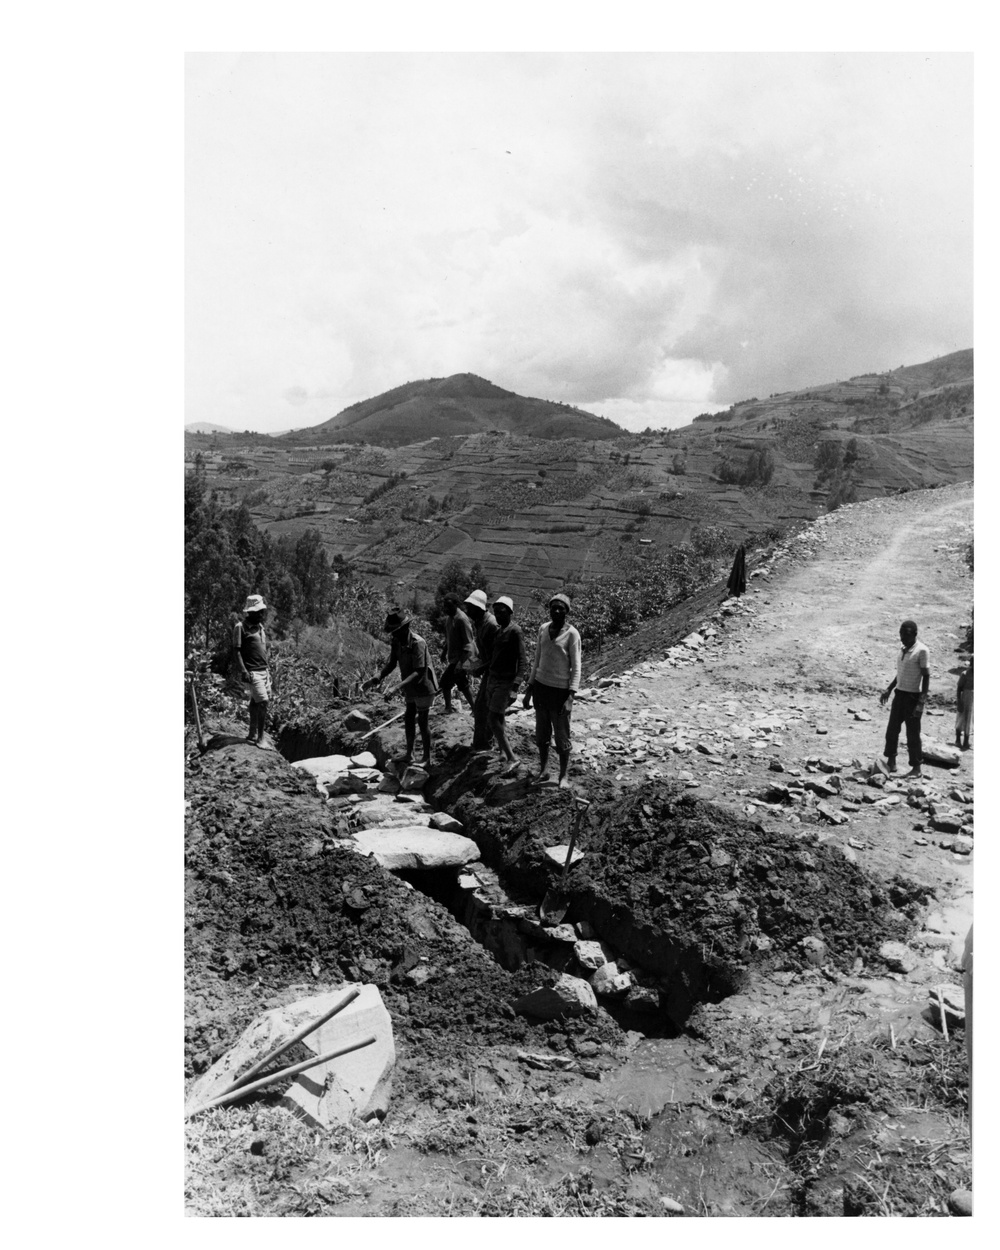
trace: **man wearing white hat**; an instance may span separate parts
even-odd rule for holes
[[[486,593],[480,589],[472,590],[464,602],[464,607],[474,627],[478,661],[471,674],[480,678],[479,685],[473,708],[474,730],[472,750],[488,753],[492,737],[492,730],[489,724],[487,700],[488,672],[499,627],[493,613],[488,609]]]
[[[525,709],[534,701],[536,721],[536,739],[540,760],[540,771],[533,784],[545,785],[551,781],[548,763],[550,743],[554,734],[559,763],[558,787],[569,788],[568,771],[571,747],[570,724],[573,701],[581,679],[581,638],[576,628],[566,622],[571,603],[568,597],[561,592],[553,595],[549,602],[550,622],[540,627],[523,703]]]
[[[261,747],[267,720],[268,705],[271,693],[271,685],[267,661],[266,638],[263,623],[267,608],[262,595],[250,594],[247,599],[244,608],[244,622],[234,625],[233,644],[233,655],[243,681],[249,683],[250,689],[249,717],[250,725],[247,740]]]
[[[489,724],[507,764],[501,776],[513,776],[521,764],[509,744],[505,730],[505,716],[507,708],[514,700],[527,667],[522,631],[512,620],[514,606],[510,597],[503,595],[494,600],[493,609],[499,629],[495,640],[488,673],[487,700]]]

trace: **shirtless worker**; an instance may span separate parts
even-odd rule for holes
[[[896,676],[880,695],[880,704],[884,706],[895,688],[885,738],[885,772],[896,772],[896,758],[900,728],[905,724],[910,771],[904,777],[911,778],[921,777],[922,752],[920,731],[921,719],[929,688],[929,658],[927,646],[917,642],[917,624],[911,620],[905,620],[900,627],[899,633],[902,649],[897,661]]]
[[[536,723],[536,741],[539,753],[540,769],[532,784],[543,785],[552,781],[548,764],[551,739],[554,735],[559,764],[558,787],[569,788],[568,773],[571,746],[570,723],[574,697],[579,687],[581,676],[581,639],[578,630],[566,622],[571,600],[565,595],[557,592],[549,601],[550,622],[540,626],[523,704],[526,709],[534,700]]]

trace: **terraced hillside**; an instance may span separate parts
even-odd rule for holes
[[[201,454],[210,485],[231,502],[247,501],[257,523],[275,534],[318,528],[329,555],[341,554],[371,576],[394,585],[402,598],[415,589],[431,589],[442,566],[451,559],[482,562],[494,590],[501,587],[518,598],[617,571],[629,557],[645,557],[717,527],[731,537],[733,547],[748,537],[814,517],[839,503],[973,479],[973,353],[968,350],[921,365],[734,405],[728,412],[702,416],[683,429],[597,438],[538,437],[506,431],[433,436],[399,447],[334,441],[328,425],[280,439],[188,435],[188,461]]]

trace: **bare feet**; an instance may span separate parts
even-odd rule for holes
[[[530,778],[529,780],[531,785],[543,785],[551,782],[551,776],[547,770],[541,772],[537,775]]]
[[[571,789],[570,783],[567,777],[561,777],[558,782],[558,787],[561,789]]]
[[[516,757],[508,762],[506,767],[502,770],[501,775],[503,777],[510,777],[515,775],[518,771],[520,767],[520,762]]]
[[[911,769],[904,775],[904,779],[919,779],[923,777],[920,765]]]

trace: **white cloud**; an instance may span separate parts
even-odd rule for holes
[[[272,429],[321,421],[349,403],[416,378],[470,370],[516,391],[578,403],[620,421],[671,424],[734,399],[921,359],[971,344],[971,57],[909,54],[484,54],[197,55],[190,60],[188,164],[188,419]]]

